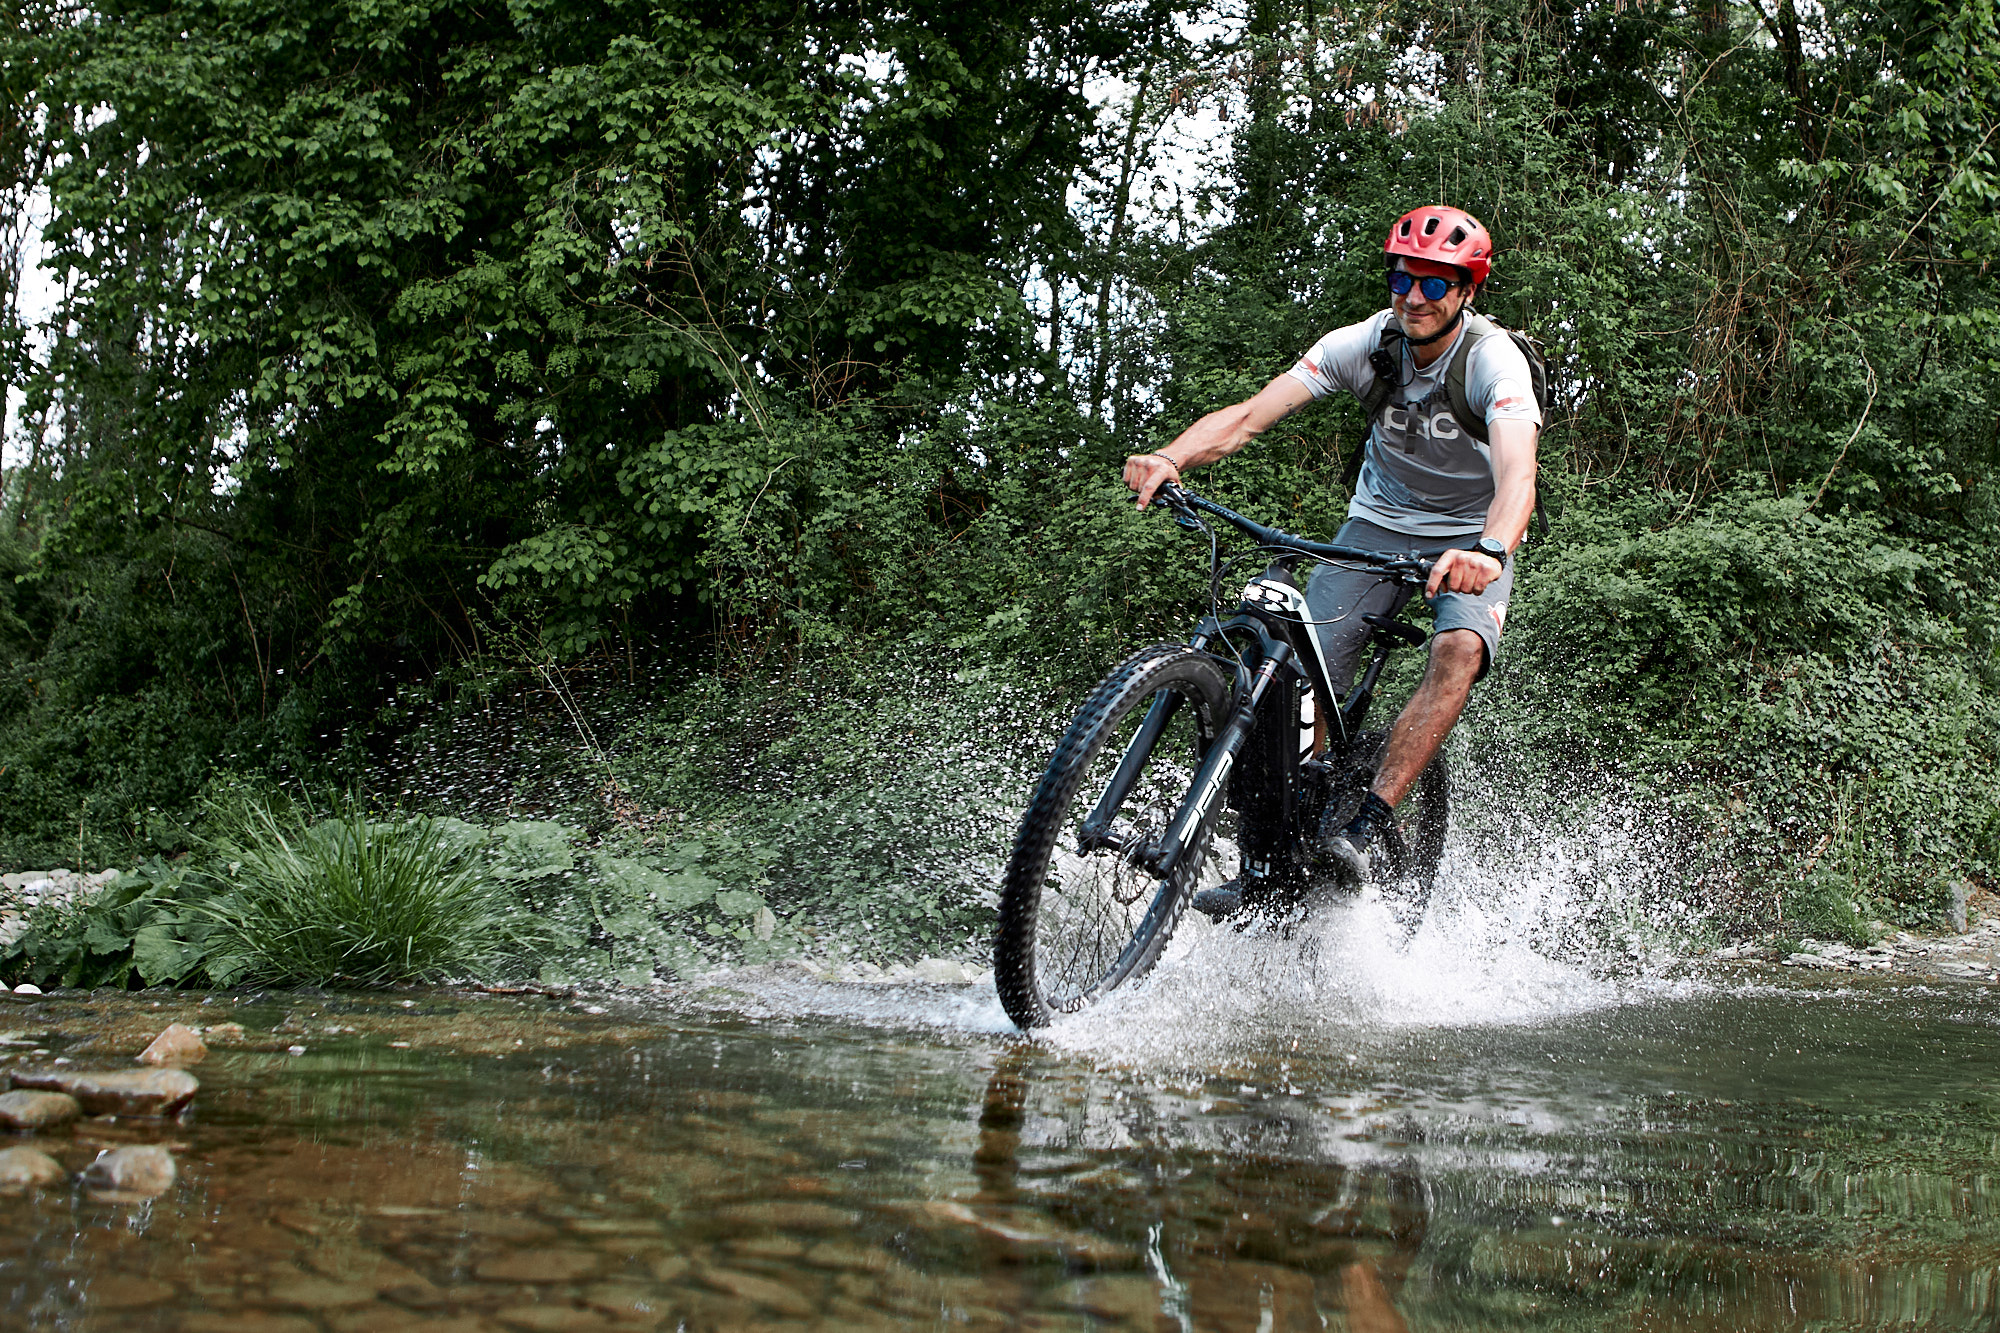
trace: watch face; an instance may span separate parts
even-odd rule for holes
[[[1506,548],[1503,544],[1492,538],[1482,538],[1476,544],[1474,549],[1500,562],[1504,565],[1506,556]]]

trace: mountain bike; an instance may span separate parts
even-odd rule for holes
[[[1431,573],[1431,559],[1313,542],[1264,525],[1176,485],[1158,493],[1177,522],[1210,538],[1210,609],[1186,644],[1162,643],[1140,650],[1111,671],[1088,698],[1058,744],[1020,824],[1002,885],[994,958],[995,982],[1006,1013],[1025,1030],[1085,1007],[1156,965],[1216,851],[1217,834],[1231,814],[1244,908],[1231,920],[1292,927],[1319,901],[1359,891],[1316,853],[1322,839],[1352,818],[1373,779],[1387,736],[1363,729],[1383,669],[1397,647],[1422,647],[1427,634],[1395,616],[1367,616],[1369,663],[1344,698],[1334,699],[1297,570],[1318,563],[1371,567],[1385,579],[1421,586]],[[1444,848],[1450,780],[1441,754],[1422,773],[1378,843],[1376,879],[1405,937],[1421,924]],[[1247,557],[1269,561],[1246,585],[1233,615],[1220,616],[1223,581]],[[1254,542],[1250,555],[1226,559],[1205,514],[1238,530]]]

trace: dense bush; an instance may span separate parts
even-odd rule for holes
[[[1361,13],[1262,3],[1225,40],[1198,15],[1050,0],[981,10],[679,5],[293,10],[262,0],[238,9],[27,6],[0,42],[15,134],[0,139],[10,209],[47,189],[65,303],[37,341],[4,331],[27,423],[0,507],[0,861],[132,861],[162,852],[217,771],[387,786],[417,698],[463,709],[583,673],[659,683],[626,726],[664,736],[719,690],[785,696],[793,680],[866,673],[902,648],[1069,689],[1143,639],[1179,632],[1206,596],[1196,544],[1123,500],[1117,460],[1260,386],[1322,332],[1379,304],[1379,235],[1395,214],[1442,191],[1485,216],[1502,247],[1484,305],[1544,340],[1558,387],[1542,453],[1555,530],[1527,555],[1507,653],[1467,736],[1555,794],[1637,791],[1681,829],[1688,868],[1729,912],[1767,919],[1807,901],[1918,919],[1951,879],[1995,875],[2000,605],[1982,572],[2000,542],[1996,178],[1985,141],[2000,99],[2000,28],[1989,5],[1822,8],[1773,23],[1757,5],[1399,4]],[[1326,532],[1344,509],[1338,469],[1362,433],[1349,403],[1292,418],[1198,484],[1287,527]],[[823,718],[798,729],[780,807],[840,814],[843,732]],[[767,811],[641,766],[618,781],[708,820],[703,857]],[[1231,128],[1219,157],[1177,180],[1159,168],[1190,110],[1221,107]],[[708,898],[699,936],[751,954],[786,937]],[[621,970],[616,894],[562,926]],[[941,946],[974,927],[978,903],[949,887],[923,915]],[[591,885],[696,867],[662,843]],[[841,874],[833,850],[758,871],[776,885]],[[598,841],[631,821],[600,804],[560,815]],[[1137,97],[1094,110],[1078,91],[1114,76]],[[575,784],[603,787],[596,741]],[[789,887],[760,910],[808,910]]]

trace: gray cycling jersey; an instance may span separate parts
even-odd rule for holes
[[[1445,373],[1470,340],[1462,330],[1445,353],[1428,367],[1418,370],[1406,344],[1402,349],[1402,379],[1373,423],[1349,515],[1394,531],[1422,537],[1449,537],[1480,533],[1495,492],[1489,447],[1462,430],[1450,405]],[[1483,413],[1485,421],[1520,420],[1541,424],[1527,360],[1510,338],[1496,331],[1479,340],[1466,366],[1465,389],[1469,409]],[[1362,398],[1375,381],[1369,360],[1393,311],[1383,310],[1368,319],[1326,334],[1289,373],[1318,398],[1339,388]],[[1469,324],[1484,317],[1467,314]]]

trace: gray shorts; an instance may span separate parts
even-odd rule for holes
[[[1401,609],[1418,589],[1386,580],[1373,570],[1319,565],[1305,586],[1308,605],[1334,693],[1344,696],[1356,675],[1361,644],[1372,628],[1362,619],[1365,614],[1390,615]],[[1433,602],[1435,632],[1465,628],[1478,634],[1485,645],[1482,678],[1497,654],[1514,577],[1514,560],[1510,554],[1500,575],[1479,596],[1442,591]],[[1456,537],[1418,537],[1389,530],[1363,519],[1349,518],[1334,541],[1342,545],[1377,551],[1412,552],[1452,547],[1471,549],[1479,534]]]

